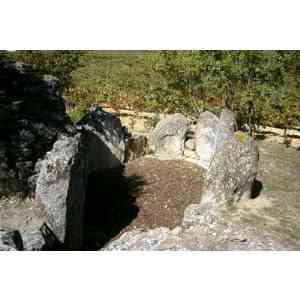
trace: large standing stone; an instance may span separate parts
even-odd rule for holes
[[[180,159],[183,157],[185,136],[188,129],[188,121],[185,116],[177,112],[176,114],[168,116],[159,122],[151,133],[149,137],[149,143],[150,151],[152,151],[157,158],[162,159]]]
[[[83,240],[83,219],[86,181],[87,173],[85,160],[86,158],[83,143],[82,135],[79,133],[74,136],[63,136],[55,142],[52,150],[46,154],[45,159],[41,162],[39,167],[40,171],[37,179],[35,199],[36,205],[36,213],[42,218],[58,240],[67,249],[81,249]]]
[[[198,119],[195,132],[195,139],[196,153],[198,157],[198,162],[200,166],[206,169],[208,168],[211,162],[215,149],[216,143],[217,129],[219,124],[219,120],[217,116],[207,110],[206,112],[201,113]]]
[[[92,108],[90,112],[86,115],[77,123],[77,127],[82,130],[86,137],[86,141],[88,165],[89,174],[101,171],[118,167],[124,163],[125,157],[125,131],[119,119],[110,113],[106,112],[98,107],[96,108]]]
[[[224,143],[230,139],[232,139],[234,135],[234,133],[237,127],[233,112],[230,110],[226,108],[224,108],[221,113],[217,128],[217,132],[216,147],[215,151],[217,151],[223,144]]]
[[[201,205],[212,205],[233,202],[240,200],[243,197],[250,198],[252,185],[257,173],[258,167],[258,149],[256,143],[251,137],[244,135],[242,139],[240,138],[233,137],[223,141],[222,146],[218,148],[214,156],[211,164],[206,174],[201,200]]]

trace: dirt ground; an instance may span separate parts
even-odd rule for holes
[[[189,204],[195,203],[199,204],[203,179],[202,175],[203,173],[201,168],[191,163],[183,161],[161,161],[151,158],[140,158],[130,162],[126,166],[124,175],[129,176],[136,175],[142,177],[145,183],[141,187],[140,193],[136,199],[136,205],[140,208],[137,217],[122,231],[126,231],[139,228],[148,229],[163,226],[171,228],[181,225],[184,211]]]
[[[256,198],[249,201],[240,202],[237,211],[231,216],[245,225],[254,226],[258,229],[266,230],[275,238],[285,245],[285,249],[296,250],[300,250],[300,156],[300,152],[293,148],[288,148],[281,144],[264,141],[258,141],[260,153],[259,170],[258,179],[262,184],[262,189],[260,195]]]

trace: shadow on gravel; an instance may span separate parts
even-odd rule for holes
[[[111,239],[119,234],[123,228],[130,224],[133,219],[137,217],[139,209],[135,203],[136,198],[139,194],[144,181],[140,177],[136,176],[124,177],[124,167],[100,173],[92,174],[89,178],[86,194],[85,213],[84,240],[85,250],[98,250],[106,244]]]
[[[263,188],[263,186],[262,182],[256,179],[255,179],[252,186],[251,193],[251,197],[252,199],[257,198],[260,194]]]

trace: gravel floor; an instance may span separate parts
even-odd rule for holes
[[[203,178],[203,170],[195,164],[183,161],[161,161],[151,158],[142,157],[126,164],[123,169],[115,170],[101,174],[97,174],[90,178],[87,193],[85,231],[87,249],[98,249],[112,239],[116,238],[125,232],[134,229],[150,229],[162,226],[173,228],[181,224],[185,208],[192,203],[199,203]]]
[[[192,203],[199,203],[203,179],[202,174],[202,169],[191,163],[183,161],[161,161],[150,158],[141,158],[128,163],[125,168],[124,176],[140,176],[145,182],[141,187],[139,194],[136,199],[136,204],[139,209],[138,215],[123,231],[139,228],[143,228],[148,229],[163,226],[173,228],[181,224],[185,208]]]

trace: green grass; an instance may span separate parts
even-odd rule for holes
[[[86,109],[93,104],[110,106],[116,108],[130,109],[142,111],[159,112],[170,112],[179,111],[187,114],[198,113],[199,107],[203,107],[203,103],[197,99],[193,99],[185,97],[178,91],[168,89],[166,81],[159,72],[155,72],[155,59],[158,55],[158,51],[125,51],[87,51],[81,58],[80,67],[75,70],[72,74],[73,86],[65,92],[67,110],[73,122],[78,121]]]
[[[94,104],[104,106],[142,111],[159,112],[181,112],[188,115],[197,117],[199,112],[204,109],[210,110],[215,113],[219,112],[222,106],[222,99],[201,99],[196,96],[188,96],[177,90],[169,88],[165,79],[159,72],[155,71],[155,61],[159,51],[132,51],[126,50],[114,51],[108,50],[106,51],[87,51],[81,56],[80,61],[81,66],[71,73],[72,76],[73,86],[65,91],[65,95],[67,111],[74,122],[78,121],[90,105]],[[272,126],[274,118],[266,117],[272,121],[267,124]]]
[[[79,119],[83,112],[89,106],[93,104],[107,105],[119,108],[123,108],[148,110],[156,110],[158,101],[154,97],[150,99],[146,99],[147,95],[151,94],[151,91],[163,89],[166,87],[166,83],[159,73],[155,72],[153,66],[153,59],[158,53],[154,51],[87,51],[81,58],[80,67],[72,72],[73,86],[65,92],[67,110],[72,120],[75,122]]]
[[[81,58],[82,67],[78,68],[73,74],[73,79],[77,87],[96,89],[100,87],[113,86],[117,89],[120,89],[128,91],[137,91],[145,89],[150,85],[160,85],[162,80],[158,74],[151,69],[151,56],[155,55],[155,52],[141,51],[89,51]]]

